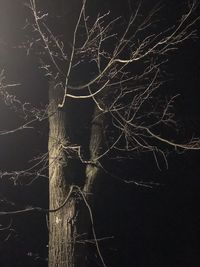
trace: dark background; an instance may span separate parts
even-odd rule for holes
[[[183,154],[170,153],[168,160],[170,169],[163,167],[162,172],[158,170],[152,157],[141,155],[135,155],[131,162],[127,161],[123,166],[123,171],[120,170],[121,166],[113,163],[113,171],[122,175],[148,181],[152,180],[160,185],[148,188],[122,183],[106,176],[102,180],[102,190],[99,200],[96,204],[99,211],[95,216],[96,228],[99,237],[115,236],[101,243],[102,250],[107,266],[132,267],[195,267],[200,265],[200,214],[199,210],[200,196],[200,179],[199,152],[187,152]],[[47,103],[47,83],[38,69],[34,56],[27,57],[23,49],[19,49],[18,45],[24,37],[23,27],[28,10],[23,8],[22,1],[8,0],[0,0],[0,66],[5,69],[6,81],[23,84],[13,91],[24,101],[30,102],[38,107]],[[200,66],[199,39],[194,42],[188,41],[175,53],[169,57],[169,62],[166,66],[166,71],[172,76],[166,87],[175,94],[182,93],[176,105],[177,116],[185,127],[181,129],[180,135],[184,135],[189,138],[193,135],[200,136],[199,106]],[[47,266],[47,253],[48,233],[45,215],[35,213],[27,215],[19,215],[12,218],[12,228],[0,232],[0,266],[4,267],[27,266]],[[47,141],[48,133],[46,125],[37,125],[35,131],[27,130],[4,136],[0,136],[0,167],[1,171],[21,170],[30,165],[30,160],[35,156],[47,150]],[[22,208],[30,205],[35,206],[48,207],[48,184],[46,179],[38,180],[30,186],[13,185],[13,181],[5,177],[0,179],[0,210]],[[104,11],[111,8],[113,15],[121,14],[128,17],[128,4],[123,1],[96,1],[91,2],[90,11],[93,15],[99,10]],[[160,15],[160,25],[173,22],[175,17],[179,16],[184,9],[184,4],[180,1],[163,1],[165,6]],[[21,119],[0,100],[0,130],[16,128],[20,123]],[[69,12],[72,22],[77,13],[78,1],[70,1],[69,6]],[[148,11],[157,1],[145,1],[144,6],[144,12]],[[4,227],[10,223],[10,218],[0,218],[0,224]],[[71,24],[65,30],[70,30]],[[106,192],[103,188],[106,182]],[[90,252],[96,253],[94,248]],[[94,260],[94,266],[98,266]]]

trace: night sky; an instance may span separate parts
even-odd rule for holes
[[[171,152],[168,158],[169,170],[163,164],[161,172],[157,167],[152,156],[136,154],[132,160],[125,162],[122,170],[120,164],[112,163],[112,167],[114,172],[127,177],[136,177],[140,180],[149,181],[154,181],[155,185],[151,188],[122,183],[109,177],[103,177],[99,190],[101,193],[96,205],[98,212],[94,214],[98,236],[110,236],[114,237],[101,243],[103,253],[107,266],[116,267],[195,267],[200,266],[200,178],[199,151],[178,154]],[[22,29],[28,12],[21,3],[24,1],[12,0],[0,0],[0,67],[5,69],[6,80],[10,83],[17,83],[21,84],[11,91],[23,100],[32,103],[35,107],[39,108],[47,104],[48,85],[41,72],[37,67],[37,61],[34,55],[26,56],[26,52],[19,47],[20,41],[27,37]],[[170,56],[164,70],[169,81],[164,85],[171,94],[181,94],[175,105],[177,118],[181,121],[179,135],[188,138],[200,136],[200,107],[199,103],[200,95],[200,63],[199,40],[193,41],[189,40]],[[0,227],[5,227],[11,225],[8,229],[0,230],[0,267],[47,266],[47,256],[48,232],[45,214],[32,213],[12,217],[0,217]],[[47,151],[48,133],[48,122],[35,125],[35,130],[28,129],[12,134],[0,136],[0,172],[22,170],[30,166],[32,158]],[[48,181],[45,177],[37,180],[32,184],[24,186],[20,182],[16,184],[4,176],[0,181],[0,210],[13,210],[31,206],[48,207]],[[112,10],[114,16],[120,15],[129,17],[128,1],[113,0],[105,1],[96,0],[91,2],[90,11],[93,15],[99,11]],[[0,130],[10,130],[16,128],[23,120],[0,99]],[[160,17],[160,26],[172,22],[184,9],[183,1],[165,1]],[[77,13],[78,1],[69,2],[69,20],[73,21]],[[144,1],[144,13],[158,1]],[[77,115],[73,113],[74,119],[81,122]],[[70,30],[72,24],[66,26],[65,31]],[[82,138],[81,133],[77,133],[76,139]],[[82,106],[82,111],[89,112]],[[94,263],[91,267],[99,266]],[[200,12],[198,8],[196,15]]]

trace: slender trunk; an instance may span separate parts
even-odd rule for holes
[[[65,110],[58,110],[58,103],[61,102],[62,92],[60,87],[55,87],[53,82],[51,83],[49,91],[49,101],[50,105],[49,110],[49,179],[49,209],[56,209],[64,203],[69,192],[70,186],[68,179],[67,168],[68,164],[68,160],[62,146],[67,144],[68,140],[66,132],[66,127]],[[76,227],[75,223],[76,213],[76,206],[75,199],[71,197],[64,207],[57,211],[49,214],[49,267],[74,267],[74,253],[76,233]]]
[[[94,192],[96,188],[97,179],[100,173],[100,170],[98,162],[99,162],[100,156],[103,150],[104,142],[104,136],[103,132],[104,126],[103,128],[104,120],[104,116],[100,110],[96,107],[95,108],[92,123],[91,131],[90,144],[89,146],[90,150],[90,158],[91,164],[88,164],[86,168],[86,179],[84,187],[84,192],[86,193],[87,197],[90,201],[91,203],[93,197],[91,196],[96,192]]]
[[[95,245],[97,258],[94,258],[92,265],[87,266],[95,266],[94,261],[98,261],[105,266],[104,262],[97,239],[97,235],[95,224],[94,212],[95,204],[96,199],[99,197],[98,192],[98,186],[101,181],[101,177],[102,173],[99,163],[99,157],[102,152],[104,139],[103,130],[104,117],[97,107],[95,107],[93,119],[91,127],[91,134],[89,147],[90,151],[90,159],[91,163],[87,164],[86,169],[86,174],[85,183],[83,189],[85,196],[85,201],[87,202],[85,206],[85,212],[83,208],[82,212],[83,216],[82,217],[82,232],[86,232],[85,238],[92,238],[94,242],[92,243]],[[99,266],[98,262],[96,266]],[[79,266],[82,267],[82,265]]]

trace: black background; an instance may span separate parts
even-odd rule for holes
[[[171,153],[168,158],[169,166],[168,170],[163,167],[162,172],[158,170],[154,161],[150,156],[136,155],[134,159],[124,165],[123,174],[145,180],[153,180],[161,185],[147,188],[124,184],[111,178],[105,177],[102,182],[102,192],[96,205],[101,212],[94,214],[98,236],[114,236],[114,238],[101,243],[103,253],[107,266],[135,267],[195,267],[200,265],[200,214],[199,210],[200,196],[200,179],[199,152],[188,152],[181,154]],[[5,69],[8,82],[21,83],[17,90],[17,94],[24,100],[38,106],[47,103],[47,83],[37,68],[37,63],[33,56],[26,57],[24,50],[16,48],[24,34],[22,30],[27,12],[23,7],[22,2],[13,0],[0,0],[0,66]],[[169,62],[166,66],[166,71],[171,74],[172,79],[166,85],[173,94],[182,93],[176,105],[177,116],[185,127],[180,134],[190,138],[194,134],[200,136],[199,106],[200,66],[199,40],[194,41],[187,41],[179,50],[169,57]],[[47,252],[48,234],[45,215],[35,214],[21,215],[13,218],[12,230],[0,231],[0,266],[47,266]],[[47,125],[41,125],[34,131],[28,130],[5,136],[0,136],[0,167],[1,171],[10,170],[19,170],[29,166],[29,160],[34,156],[47,150]],[[46,179],[37,180],[32,186],[26,187],[19,185],[13,186],[13,182],[3,177],[0,181],[0,206],[2,210],[24,207],[29,205],[47,207],[48,203],[48,184]],[[185,5],[180,1],[164,1],[164,7],[160,15],[160,24],[173,23],[174,19],[181,14]],[[128,5],[123,1],[106,1],[93,1],[89,10],[94,14],[98,9],[103,10],[112,9],[114,15],[122,14],[127,16]],[[0,130],[13,129],[21,122],[15,113],[7,108],[1,100],[0,105]],[[69,13],[73,20],[78,8],[77,0],[69,3]],[[144,12],[148,11],[157,1],[145,1],[144,6]],[[5,226],[10,223],[10,218],[0,218],[0,224]],[[113,162],[113,171],[120,173],[120,167]],[[106,182],[106,192],[103,188]],[[5,199],[10,202],[6,205]]]

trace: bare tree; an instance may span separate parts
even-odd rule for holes
[[[96,235],[92,211],[95,193],[99,178],[103,172],[108,172],[103,163],[109,156],[126,158],[136,152],[151,152],[159,168],[158,154],[162,156],[167,166],[166,151],[170,148],[176,150],[200,150],[200,139],[193,139],[180,143],[170,139],[163,135],[161,129],[176,128],[177,124],[173,108],[173,104],[177,96],[169,98],[159,94],[159,90],[164,81],[161,70],[166,62],[170,53],[174,53],[180,44],[189,39],[196,38],[196,31],[194,27],[200,17],[194,17],[194,12],[197,6],[195,2],[189,3],[188,8],[175,25],[164,28],[162,32],[154,30],[154,19],[159,15],[160,7],[154,7],[147,16],[140,17],[141,2],[125,25],[122,17],[112,18],[109,12],[91,19],[87,14],[87,1],[83,0],[74,30],[70,46],[50,26],[48,13],[41,9],[36,0],[30,0],[28,5],[33,17],[27,22],[27,26],[33,30],[33,40],[29,39],[25,46],[28,55],[32,49],[38,54],[40,66],[48,80],[49,86],[49,104],[47,109],[39,110],[33,108],[15,98],[15,96],[10,97],[7,91],[8,86],[4,84],[3,72],[1,82],[1,95],[9,105],[32,117],[26,124],[12,131],[14,132],[31,126],[35,120],[49,120],[49,139],[48,154],[42,156],[34,167],[24,171],[14,172],[15,176],[29,175],[35,179],[43,175],[44,169],[49,168],[49,210],[43,210],[39,208],[32,208],[11,213],[12,214],[37,210],[49,212],[49,267],[66,267],[81,266],[87,266],[87,261],[85,245],[88,241],[88,232],[92,232],[94,241],[102,266],[106,266]],[[71,106],[67,103],[72,100],[77,109],[81,101],[89,100],[93,108],[93,115],[91,119],[90,140],[88,145],[89,157],[87,157],[82,144],[74,144],[69,133],[71,125],[67,120]],[[84,167],[84,178],[81,185],[77,183],[70,173],[70,159],[78,160]],[[78,80],[77,76],[85,69],[92,70],[86,78]],[[133,183],[148,187],[148,184],[133,180],[128,181],[124,179],[125,183]],[[4,130],[1,134],[8,134]],[[8,172],[1,175],[10,175]]]

